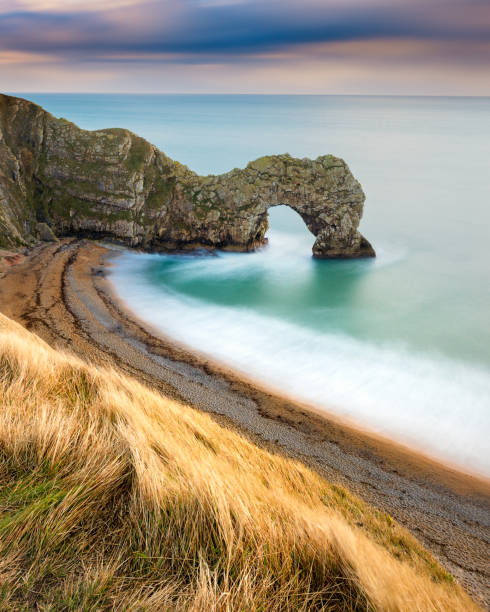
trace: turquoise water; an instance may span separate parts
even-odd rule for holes
[[[118,291],[134,310],[172,336],[284,391],[465,469],[490,475],[490,299],[489,229],[490,225],[490,98],[431,98],[308,96],[115,96],[35,94],[24,96],[88,129],[116,126],[128,127],[200,173],[220,173],[262,155],[283,152],[312,157],[331,152],[346,159],[368,196],[361,229],[377,250],[377,260],[335,262],[311,260],[313,238],[294,211],[281,206],[270,211],[269,247],[253,254],[220,253],[216,256],[166,256],[124,253],[112,274]]]

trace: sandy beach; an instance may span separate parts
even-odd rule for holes
[[[106,272],[117,252],[90,241],[65,240],[36,247],[23,257],[19,257],[0,274],[0,311],[38,334],[53,346],[72,352],[94,363],[112,364],[166,394],[211,414],[223,425],[237,429],[260,446],[299,459],[329,479],[347,486],[368,502],[388,512],[418,538],[477,600],[488,607],[490,603],[489,545],[490,541],[490,483],[433,461],[392,442],[377,437],[260,386],[203,356],[190,351],[164,336],[139,319],[116,297]]]

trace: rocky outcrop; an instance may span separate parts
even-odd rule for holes
[[[85,131],[65,119],[57,119],[37,105],[18,98],[0,95],[0,247],[32,243],[49,226],[56,235],[77,235],[106,237],[149,250],[189,249],[199,247],[252,250],[263,244],[268,226],[267,213],[269,207],[284,204],[297,211],[316,238],[312,253],[318,258],[375,256],[372,247],[358,231],[365,195],[343,160],[329,155],[314,160],[294,158],[286,154],[261,158],[239,169],[217,176],[200,176],[167,156],[145,140],[124,129]]]
[[[38,239],[44,242],[58,242],[58,240],[50,226],[45,222],[37,223],[36,232]]]

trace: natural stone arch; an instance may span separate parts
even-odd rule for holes
[[[267,209],[282,203],[296,211],[316,238],[312,252],[317,258],[374,256],[374,250],[358,231],[365,195],[343,160],[329,155],[312,160],[294,158],[287,154],[260,158],[239,169],[217,176],[200,176],[168,157],[147,141],[124,129],[85,131],[68,121],[54,117],[35,104],[18,98],[0,95],[0,226],[5,244],[30,244],[40,235],[40,224],[46,224],[59,235],[102,236],[142,248],[155,250],[192,249],[198,247],[251,250],[263,244],[267,227]]]
[[[287,154],[261,158],[248,164],[245,169],[236,169],[223,175],[200,178],[193,192],[195,214],[198,218],[200,209],[206,211],[203,221],[194,227],[195,241],[199,242],[200,228],[206,228],[207,238],[215,221],[214,243],[224,248],[240,248],[250,251],[263,243],[268,226],[267,211],[270,207],[285,205],[297,212],[316,239],[313,248],[313,256],[321,258],[341,258],[374,256],[374,250],[366,239],[358,232],[365,196],[360,185],[355,179],[344,161],[331,155],[320,157],[315,160],[294,158]]]
[[[262,158],[249,164],[247,168],[249,172],[256,171],[259,175],[257,184],[266,183],[260,187],[259,196],[268,208],[279,205],[285,205],[298,213],[309,230],[316,238],[313,248],[313,255],[319,258],[373,256],[374,251],[368,241],[364,239],[357,229],[362,215],[365,194],[343,160],[330,155],[320,157],[315,160],[305,159],[295,159],[288,155]]]

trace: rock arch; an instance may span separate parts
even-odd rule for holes
[[[54,117],[35,104],[19,98],[0,95],[0,226],[3,244],[31,244],[41,236],[40,226],[47,225],[59,235],[105,236],[130,245],[153,250],[190,249],[198,247],[251,250],[263,244],[268,224],[266,210],[281,203],[297,211],[316,238],[312,255],[323,258],[374,256],[374,250],[358,231],[365,195],[343,160],[329,155],[312,160],[294,158],[287,154],[259,158],[245,167],[217,176],[200,176],[168,157],[144,139],[124,129],[85,131],[68,121]]]
[[[338,258],[371,257],[376,254],[369,242],[358,232],[365,196],[360,185],[353,176],[344,160],[330,155],[320,157],[315,160],[294,158],[287,154],[264,157],[248,164],[245,169],[237,169],[222,175],[201,178],[193,192],[194,203],[193,210],[198,219],[200,210],[207,210],[203,222],[195,225],[195,241],[199,242],[200,227],[206,228],[207,236],[202,236],[205,242],[214,219],[219,223],[213,236],[214,243],[223,248],[240,248],[244,250],[252,250],[263,243],[268,226],[267,209],[279,205],[286,205],[298,213],[307,227],[316,238],[313,248],[313,256],[320,258]]]

